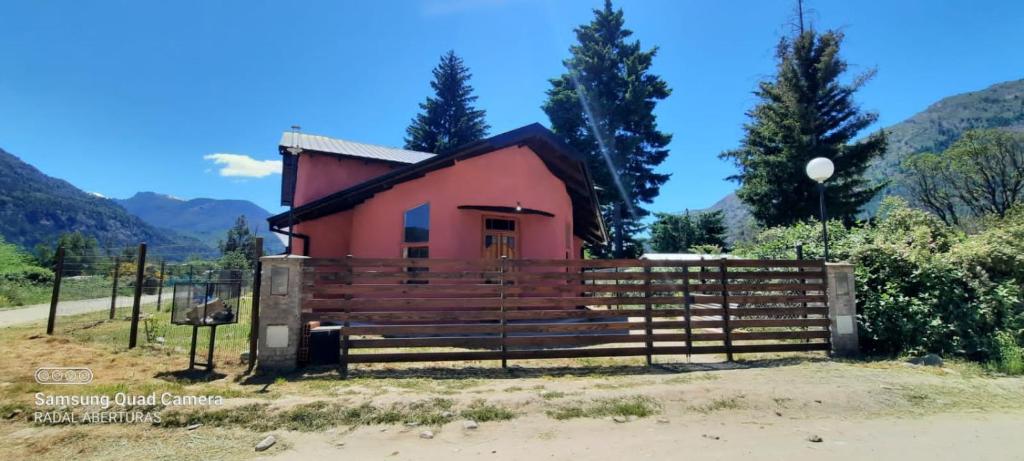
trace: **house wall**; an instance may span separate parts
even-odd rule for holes
[[[304,153],[299,157],[295,198],[296,206],[300,206],[313,200],[326,196],[385,173],[397,167],[393,164],[376,161],[369,161],[324,154]]]
[[[540,159],[528,147],[510,147],[495,152],[461,161],[450,167],[432,172],[421,178],[396,185],[348,211],[297,225],[298,231],[311,237],[311,257],[333,257],[344,256],[394,258],[402,256],[404,212],[424,203],[430,203],[430,235],[428,243],[431,258],[475,259],[482,257],[482,216],[503,216],[493,213],[457,209],[459,205],[520,206],[551,212],[555,217],[534,215],[512,214],[519,222],[519,257],[551,259],[578,258],[576,238],[572,236],[572,203],[562,181],[552,174]]]

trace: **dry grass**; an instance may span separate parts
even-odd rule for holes
[[[186,355],[148,349],[121,351],[39,334],[42,325],[0,329],[0,356],[19,358],[0,362],[0,459],[83,457],[101,459],[243,459],[252,454],[252,446],[268,431],[322,432],[337,427],[414,424],[439,428],[463,418],[493,425],[514,418],[536,418],[560,425],[579,418],[642,417],[659,414],[676,419],[695,418],[704,422],[742,418],[746,420],[778,420],[777,412],[796,419],[910,416],[959,411],[1024,411],[1024,378],[995,377],[976,365],[951,361],[945,369],[911,366],[895,361],[829,361],[816,357],[761,357],[737,363],[687,363],[683,360],[651,369],[630,359],[523,361],[504,371],[494,363],[393,365],[354,368],[351,379],[340,380],[335,370],[326,369],[279,377],[244,377],[242,367],[225,367],[215,376],[181,374],[188,364]],[[229,401],[223,408],[162,408],[162,426],[122,425],[38,427],[26,422],[34,393],[55,390],[35,383],[32,374],[37,366],[90,366],[96,378],[89,386],[75,386],[75,393],[158,393],[222,395]],[[185,431],[184,425],[204,423],[200,431]],[[286,435],[274,450],[287,449]],[[558,433],[557,425],[544,432]]]

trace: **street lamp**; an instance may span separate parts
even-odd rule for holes
[[[824,260],[827,262],[829,258],[828,244],[827,217],[825,201],[825,182],[834,174],[834,164],[827,158],[819,157],[811,160],[806,167],[806,172],[809,178],[817,182],[818,184],[820,208],[820,214],[822,225],[822,232],[824,244]]]

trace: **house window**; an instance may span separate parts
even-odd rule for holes
[[[516,231],[516,221],[511,219],[485,218],[485,230],[511,231]]]
[[[424,204],[404,212],[404,243],[424,243],[429,241],[429,204]]]

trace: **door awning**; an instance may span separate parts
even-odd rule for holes
[[[487,205],[459,205],[457,208],[461,210],[470,210],[490,212],[514,214],[526,214],[543,216],[548,217],[555,217],[554,214],[546,211],[522,207],[497,206]]]

